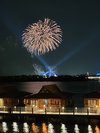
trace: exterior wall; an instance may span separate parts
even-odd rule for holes
[[[62,100],[60,99],[48,99],[48,107],[61,107],[62,103]]]
[[[4,106],[4,102],[3,98],[0,98],[0,107],[3,107]]]
[[[54,109],[62,108],[62,107],[66,108],[67,104],[66,103],[66,99],[59,99],[55,98],[52,98],[48,99],[24,99],[24,102],[25,106],[29,106],[30,104],[31,107],[34,106],[34,108],[41,109],[45,109],[43,108],[50,109],[56,108]]]
[[[100,107],[100,99],[96,98],[85,98],[84,101],[84,107]]]
[[[14,106],[18,104],[18,99],[12,98],[0,98],[0,107],[7,106],[9,107]]]

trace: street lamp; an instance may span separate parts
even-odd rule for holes
[[[44,103],[44,109],[46,115],[46,105]]]
[[[62,108],[63,113],[65,108],[63,107],[62,107]]]
[[[32,115],[34,111],[34,106],[36,105],[32,105]]]
[[[75,107],[75,113],[77,113],[77,107]]]
[[[4,112],[5,110],[5,106],[3,106]]]
[[[16,111],[16,106],[14,106],[14,111]]]
[[[87,110],[87,114],[91,113],[90,112],[90,107],[88,107]]]

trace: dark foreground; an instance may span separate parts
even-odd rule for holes
[[[2,130],[8,130],[8,132],[6,133],[10,133],[14,131],[15,129],[17,133],[17,129],[19,133],[25,132],[28,133],[34,133],[34,132],[38,133],[42,132],[47,133],[73,133],[71,132],[79,133],[78,131],[79,129],[81,133],[98,133],[93,131],[95,131],[95,126],[100,127],[100,116],[90,115],[57,115],[37,114],[7,114],[1,113],[0,116],[0,125]]]
[[[75,123],[80,124],[93,124],[91,125],[99,124],[100,122],[100,115],[61,115],[57,114],[59,115],[56,115],[52,114],[54,115],[48,114],[8,114],[10,113],[6,114],[2,113],[0,115],[0,121],[17,121],[21,122],[26,121],[33,122],[31,121],[40,122],[44,122],[42,121],[49,122],[47,121],[52,122],[57,122],[55,123],[60,122],[64,121],[63,122],[75,124]]]

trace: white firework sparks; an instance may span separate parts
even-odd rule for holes
[[[37,23],[33,23],[33,24],[28,26],[25,30],[22,36],[23,44],[25,45],[23,45],[31,54],[35,53],[33,54],[38,54],[38,55],[42,54],[46,54],[45,53],[50,51],[50,50],[52,51],[56,49],[62,41],[62,32],[60,27],[59,24],[58,26],[56,22],[47,18],[45,18],[44,21],[39,20]]]

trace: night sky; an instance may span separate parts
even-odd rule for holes
[[[67,75],[72,75],[83,74],[87,72],[94,74],[95,73],[100,72],[100,1],[94,0],[89,1],[89,0],[84,1],[80,0],[81,1],[71,0],[35,0],[8,0],[10,1],[5,0],[1,0],[0,3],[0,75],[9,75],[36,74],[36,69],[47,71],[47,67],[51,67],[51,68],[55,67],[54,71],[58,74]],[[41,56],[37,56],[29,54],[23,46],[22,39],[21,39],[23,31],[28,25],[36,22],[39,20],[44,20],[44,18],[49,18],[57,22],[57,24],[61,27],[63,34],[62,38],[62,42],[56,50],[52,51]]]

